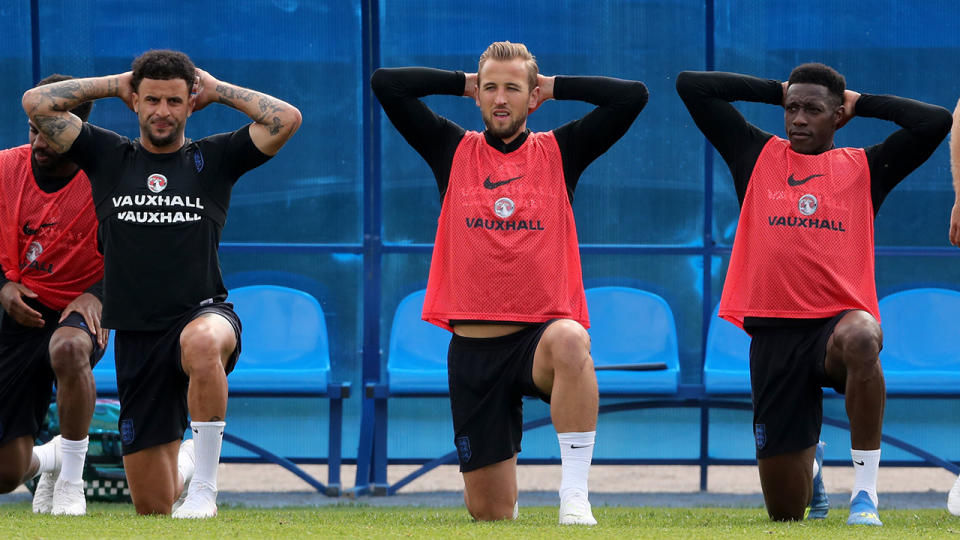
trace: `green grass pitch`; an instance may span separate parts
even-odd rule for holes
[[[33,515],[27,502],[0,507],[0,538],[328,538],[495,538],[499,540],[513,538],[528,540],[562,538],[807,538],[820,540],[838,538],[894,538],[898,540],[914,538],[960,538],[960,518],[953,517],[945,510],[887,510],[880,515],[886,526],[879,528],[851,527],[845,525],[846,512],[842,509],[833,510],[827,520],[818,522],[771,523],[762,509],[656,508],[595,507],[594,512],[600,524],[594,528],[558,526],[556,507],[522,507],[518,522],[476,523],[471,520],[463,508],[372,507],[359,504],[311,508],[258,509],[222,506],[218,517],[210,520],[181,521],[159,516],[137,517],[131,505],[91,503],[86,517],[76,518]]]

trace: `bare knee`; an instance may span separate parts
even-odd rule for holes
[[[167,501],[165,498],[153,496],[144,497],[142,496],[137,498],[134,502],[136,513],[140,515],[166,515],[172,512],[173,501]]]
[[[20,471],[12,470],[12,468],[6,468],[0,471],[0,494],[10,493],[16,489],[22,484],[23,480],[24,471]]]
[[[802,520],[813,493],[812,470],[816,446],[802,450],[759,459],[758,466],[764,501],[769,517],[775,521]]]
[[[799,508],[799,512],[797,508],[772,508],[768,506],[768,514],[771,520],[776,521],[799,521],[803,520],[806,506],[805,504],[804,506]]]
[[[575,321],[569,320],[561,320],[551,324],[548,328],[549,336],[548,348],[555,372],[562,373],[576,374],[586,371],[592,373],[593,363],[590,354],[590,336],[584,327]]]
[[[224,345],[221,338],[216,329],[211,323],[198,318],[185,328],[180,337],[180,343],[184,369],[190,377],[217,374],[224,371],[223,362],[221,356]]]
[[[806,488],[801,482],[801,485],[793,486],[778,493],[770,493],[768,488],[764,493],[765,505],[770,519],[774,521],[789,521],[802,520],[806,509],[812,495],[812,489]]]
[[[862,312],[854,312],[861,314],[849,324],[838,325],[834,333],[834,343],[842,352],[842,357],[848,371],[867,371],[880,369],[879,354],[882,343],[882,332],[880,327],[872,317]]]
[[[77,332],[72,332],[68,334],[56,331],[50,341],[49,350],[52,367],[57,377],[72,376],[90,370],[90,357],[93,347],[92,341],[88,334]]]
[[[468,511],[473,518],[478,521],[494,521],[514,518],[513,517],[514,506],[516,501],[509,501],[500,499],[482,498],[471,498],[465,494],[465,501]]]

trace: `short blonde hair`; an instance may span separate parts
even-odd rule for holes
[[[486,60],[508,61],[516,59],[522,59],[526,65],[528,72],[528,76],[529,90],[531,91],[538,86],[538,66],[535,58],[528,50],[524,44],[505,41],[492,43],[481,55],[479,59],[478,72],[478,79]]]

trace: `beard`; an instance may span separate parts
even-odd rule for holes
[[[510,138],[518,133],[525,122],[527,117],[526,113],[519,115],[515,114],[512,116],[513,120],[504,127],[498,127],[494,122],[495,119],[491,110],[491,113],[483,115],[483,120],[486,127],[491,134],[502,139]]]
[[[153,145],[157,147],[163,147],[171,144],[177,141],[179,133],[175,131],[170,132],[168,135],[161,137],[155,135],[151,132],[147,131],[147,136],[151,143]]]
[[[177,142],[183,133],[183,124],[174,124],[167,135],[159,136],[152,131],[149,120],[145,123],[141,124],[141,129],[142,133],[145,133],[147,138],[153,146],[160,147],[164,147]]]
[[[61,155],[53,152],[40,151],[47,159],[45,163],[41,163],[36,159],[35,152],[31,152],[31,160],[33,168],[39,173],[44,176],[54,176],[61,168],[64,164],[69,163],[67,159]]]

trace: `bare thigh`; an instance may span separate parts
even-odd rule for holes
[[[142,514],[170,514],[173,504],[183,487],[179,485],[177,463],[180,441],[172,441],[164,444],[147,448],[124,456],[124,467],[131,494],[137,513]]]
[[[799,451],[758,459],[760,478],[766,507],[771,519],[779,521],[786,520],[801,520],[812,496],[812,469],[816,445]]]
[[[34,440],[32,436],[26,435],[8,441],[0,447],[0,493],[8,493],[14,490],[22,483],[31,463]]]
[[[512,458],[471,471],[463,473],[465,487],[464,498],[469,512],[476,520],[490,520],[507,519],[512,517],[514,506],[517,500],[517,489],[516,468],[517,458],[515,454]]]

